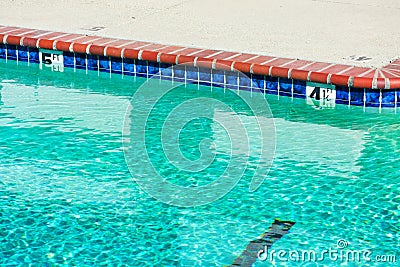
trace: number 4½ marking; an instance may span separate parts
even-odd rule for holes
[[[315,87],[311,94],[310,93],[310,98],[314,98],[316,100],[321,100],[321,88],[319,87]],[[326,100],[330,100],[330,94],[332,91],[331,89],[327,89],[323,88],[322,91],[323,96],[322,99]]]
[[[320,87],[315,87],[311,94],[310,95],[311,98],[315,98],[316,100],[320,100]]]

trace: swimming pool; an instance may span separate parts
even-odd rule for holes
[[[350,250],[370,249],[375,255],[400,255],[400,207],[399,176],[400,126],[397,115],[393,111],[380,113],[375,109],[364,111],[362,107],[338,106],[334,109],[317,109],[307,105],[304,100],[272,95],[266,95],[276,129],[276,151],[268,177],[255,192],[249,192],[254,162],[250,161],[249,168],[235,187],[228,193],[210,204],[193,207],[178,207],[165,204],[151,197],[137,186],[132,177],[124,158],[124,146],[121,139],[126,111],[131,95],[147,81],[143,78],[117,75],[68,69],[62,74],[40,69],[35,65],[27,67],[23,63],[1,62],[0,69],[0,146],[1,160],[0,183],[0,264],[7,266],[102,266],[220,266],[232,264],[250,242],[265,232],[276,218],[296,222],[289,232],[273,244],[272,248],[278,250],[319,250],[336,248],[338,240],[346,241]],[[227,156],[221,148],[210,170],[186,176],[165,167],[159,157],[161,130],[167,111],[171,111],[175,105],[193,98],[212,98],[227,103],[233,103],[228,90],[188,84],[166,98],[165,102],[155,109],[148,128],[148,146],[153,162],[171,182],[187,186],[196,186],[209,183],[227,166]],[[181,133],[183,154],[193,161],[200,156],[199,143],[203,140],[213,140],[218,147],[227,145],[222,132],[209,118],[200,118],[187,124]],[[237,114],[218,114],[227,118],[255,116],[244,106],[240,106]],[[349,262],[347,266],[382,266],[381,262]],[[298,266],[300,262],[280,262],[275,258],[275,266]],[[319,265],[336,266],[343,262],[326,260]],[[254,266],[270,266],[271,262],[258,260]],[[160,81],[156,90],[168,85],[169,81]]]

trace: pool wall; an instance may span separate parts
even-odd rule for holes
[[[385,67],[377,69],[302,60],[233,52],[183,47],[157,44],[139,41],[126,40],[30,29],[15,27],[0,26],[0,58],[31,63],[40,63],[39,53],[40,49],[55,51],[62,51],[63,57],[62,67],[120,74],[125,75],[148,77],[156,75],[163,79],[243,90],[258,90],[268,94],[301,98],[310,98],[310,92],[306,88],[312,83],[322,87],[335,88],[335,104],[340,104],[384,108],[397,108],[400,97],[400,60],[395,61]],[[246,74],[250,79],[244,78],[239,72]]]

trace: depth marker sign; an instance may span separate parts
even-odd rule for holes
[[[54,71],[62,72],[64,71],[63,58],[63,52],[61,51],[50,50],[44,49],[39,49],[39,51],[40,69],[44,64],[44,66],[49,67]]]
[[[320,107],[332,108],[335,107],[336,95],[335,85],[317,83],[309,82],[307,82],[306,87],[307,104]]]

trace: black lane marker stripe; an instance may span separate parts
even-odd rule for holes
[[[295,224],[295,222],[287,221],[282,221],[275,219],[268,231],[263,234],[261,238],[254,240],[249,243],[244,251],[234,261],[229,267],[238,267],[236,266],[245,267],[251,267],[256,261],[258,252],[266,246],[269,248],[277,241],[281,238],[286,234],[289,233],[290,228]]]

